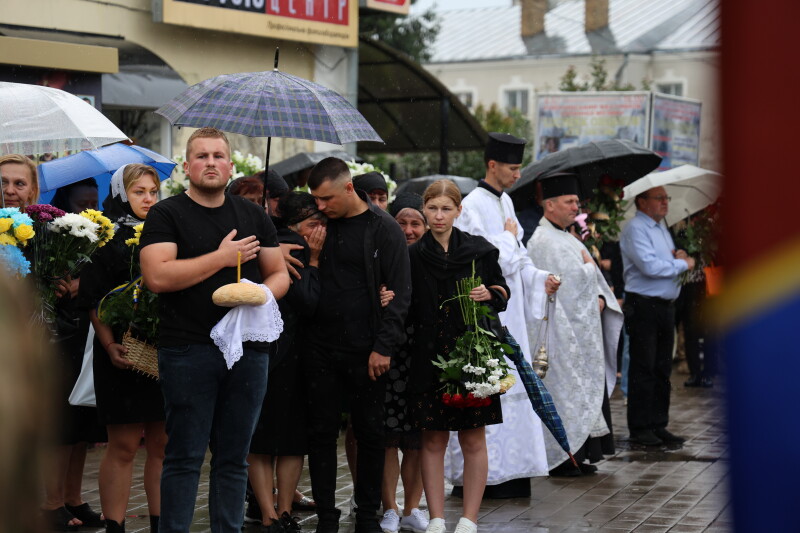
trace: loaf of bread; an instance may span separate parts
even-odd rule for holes
[[[225,285],[219,288],[213,293],[212,298],[214,304],[224,307],[235,307],[241,305],[247,305],[256,306],[266,304],[267,297],[265,292],[260,286],[253,284],[239,282]]]

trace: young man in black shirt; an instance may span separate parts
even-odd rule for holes
[[[268,343],[244,342],[242,356],[229,370],[222,354],[210,337],[211,330],[230,309],[217,306],[212,302],[212,293],[222,285],[237,281],[237,254],[241,253],[242,278],[266,285],[277,300],[285,294],[289,285],[289,277],[277,241],[275,228],[262,208],[242,198],[225,194],[224,190],[233,170],[227,138],[218,130],[202,127],[188,139],[184,169],[190,184],[186,193],[159,202],[150,210],[141,239],[141,267],[146,287],[160,295],[159,371],[165,405],[168,441],[161,480],[161,508],[160,533],[184,533],[190,530],[201,468],[208,445],[212,452],[209,497],[209,508],[212,531],[238,532],[242,525],[247,472],[246,456],[267,386]]]
[[[320,275],[321,293],[314,319],[306,362],[309,391],[309,463],[313,492],[319,518],[317,533],[335,533],[338,529],[339,512],[334,499],[337,465],[336,444],[341,415],[342,400],[347,396],[358,446],[357,475],[355,486],[356,516],[356,533],[382,533],[376,515],[380,504],[384,451],[383,427],[385,384],[378,378],[389,370],[391,357],[404,339],[404,322],[410,300],[410,269],[406,243],[402,230],[390,215],[369,202],[365,193],[354,189],[350,173],[345,163],[338,158],[327,158],[316,165],[309,176],[308,184],[320,210],[329,218],[325,243],[320,258]],[[394,299],[383,309],[380,304],[379,288],[382,283],[395,292]]]

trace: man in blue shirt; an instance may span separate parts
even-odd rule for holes
[[[623,261],[626,296],[624,307],[626,326],[630,339],[630,354],[628,408],[627,415],[631,441],[644,445],[681,444],[685,440],[667,431],[671,385],[670,381],[675,325],[675,311],[674,302],[680,293],[679,274],[694,268],[696,262],[682,250],[675,250],[673,240],[663,220],[668,211],[669,199],[663,187],[655,187],[635,197],[637,214],[622,231],[620,243]]]

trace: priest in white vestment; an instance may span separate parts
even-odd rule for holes
[[[614,454],[614,449],[608,400],[616,381],[616,356],[623,316],[615,296],[583,243],[568,230],[579,213],[579,180],[574,174],[561,173],[541,178],[544,215],[527,246],[529,255],[538,266],[560,275],[562,284],[555,302],[555,315],[549,317],[549,328],[543,328],[540,320],[534,320],[529,324],[530,344],[535,352],[545,341],[543,332],[547,329],[547,348],[549,368],[543,382],[553,397],[555,406],[564,424],[573,455],[579,462],[579,468],[575,467],[566,454],[549,433],[545,435],[548,463],[552,476],[577,476],[595,472],[597,467],[583,462],[586,458],[593,462],[602,459],[604,454]]]
[[[518,222],[510,197],[503,191],[513,185],[520,177],[520,169],[526,141],[507,134],[490,133],[484,157],[486,165],[485,177],[474,190],[463,199],[461,216],[455,221],[455,226],[468,233],[482,236],[499,249],[499,264],[511,292],[506,311],[499,314],[500,320],[519,343],[527,360],[531,363],[531,353],[528,346],[526,321],[534,314],[543,313],[547,291],[554,292],[558,289],[558,281],[547,272],[536,268],[521,243],[523,231]],[[547,475],[548,467],[544,446],[543,425],[533,410],[521,381],[517,376],[517,382],[501,399],[503,423],[485,427],[489,459],[489,468],[486,497],[524,497],[530,494],[530,484],[525,482],[529,477]],[[451,435],[451,441],[445,461],[445,475],[455,486],[462,483],[463,457],[455,437]]]

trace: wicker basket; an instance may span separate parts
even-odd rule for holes
[[[140,340],[132,336],[129,329],[123,336],[122,345],[127,348],[126,358],[132,362],[133,370],[154,379],[159,379],[158,367],[157,348]]]

